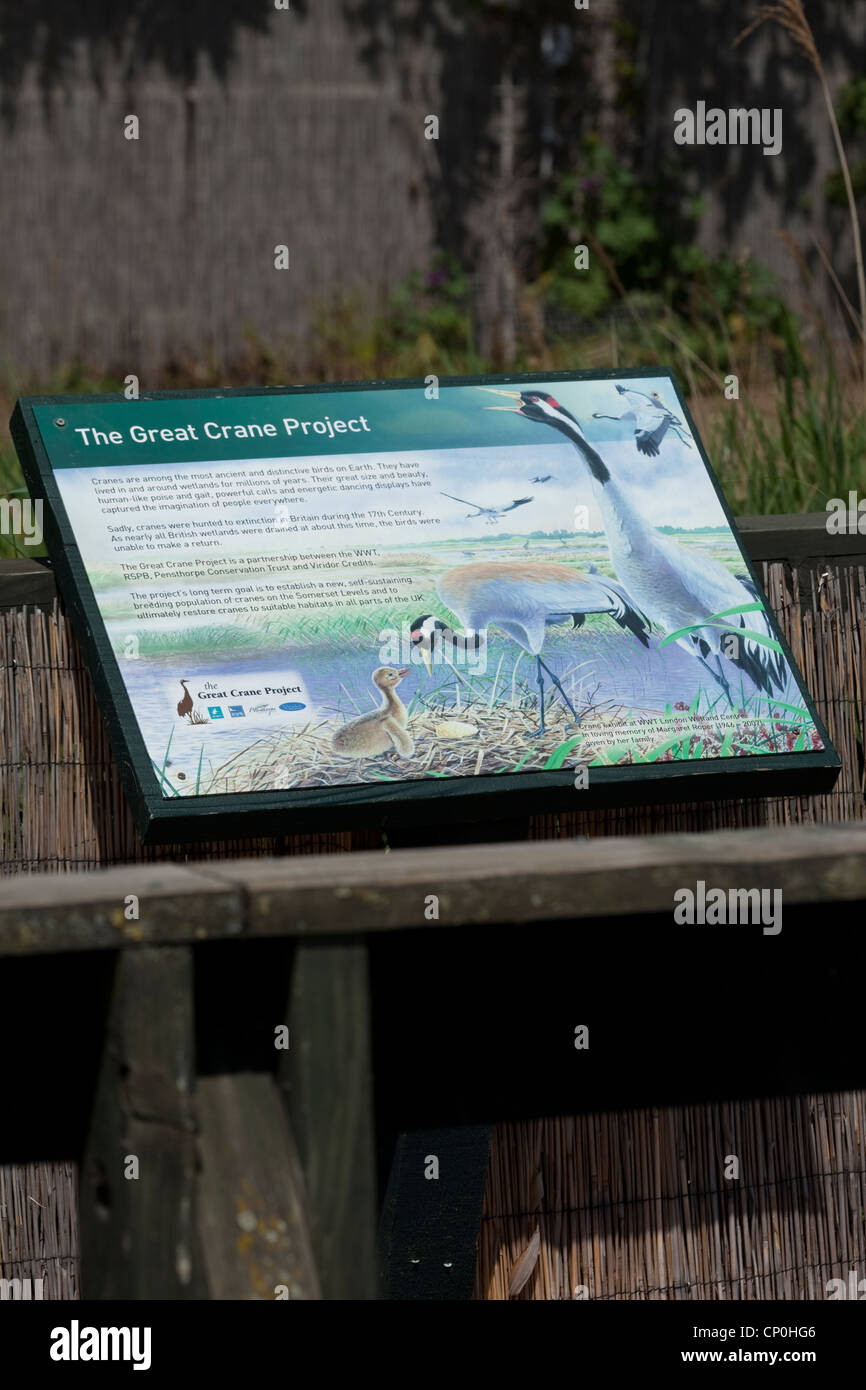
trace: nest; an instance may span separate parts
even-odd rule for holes
[[[579,736],[571,761],[586,761],[586,753],[576,754],[599,728],[599,715],[591,708],[582,712],[581,726],[575,727],[570,711],[555,701],[545,713],[546,733],[537,736],[538,714],[533,701],[514,708],[464,701],[459,704],[444,704],[413,711],[409,727],[416,749],[411,757],[400,757],[395,752],[374,757],[354,758],[334,752],[331,739],[341,724],[337,721],[310,722],[289,736],[279,733],[261,738],[201,780],[200,794],[340,786],[358,782],[403,781],[427,777],[465,777],[544,769],[562,746]],[[476,734],[462,737],[437,736],[437,728],[447,720],[475,726]]]
[[[697,716],[680,706],[666,719],[657,716],[646,725],[635,719],[639,711],[595,703],[592,694],[579,709],[579,724],[558,698],[552,698],[545,711],[545,733],[538,734],[537,702],[530,695],[514,704],[492,706],[484,699],[427,705],[412,712],[409,731],[416,745],[410,758],[391,753],[357,758],[335,751],[331,740],[343,722],[336,719],[308,723],[289,735],[278,731],[260,738],[201,779],[199,794],[333,787],[372,782],[499,775],[510,773],[715,758],[791,749],[796,722],[764,725],[761,731],[744,710],[736,734],[726,730],[711,716]],[[475,728],[475,734],[449,736],[442,728],[454,723]]]

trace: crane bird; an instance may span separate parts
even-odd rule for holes
[[[457,498],[450,494],[442,492],[441,494],[453,500],[475,508],[474,512],[466,514],[468,518],[474,519],[483,515],[489,524],[496,524],[500,516],[521,506],[533,501],[533,497],[525,497],[513,500],[508,506],[498,507],[485,507],[465,499]]]
[[[191,714],[193,709],[193,699],[188,689],[188,678],[180,680],[184,693],[182,698],[177,705],[177,712],[179,717],[183,719]]]
[[[699,628],[677,637],[677,644],[697,657],[733,704],[725,662],[730,662],[770,697],[785,688],[787,672],[785,662],[763,610],[749,614],[750,626],[763,641],[751,640],[744,614],[730,615],[724,624],[705,625],[711,617],[761,600],[749,576],[731,574],[717,559],[685,547],[656,530],[614,478],[598,451],[587,441],[576,418],[551,395],[534,389],[521,392],[479,387],[519,401],[518,406],[487,408],[510,410],[529,420],[551,426],[572,443],[589,473],[606,532],[613,569],[635,604],[652,623],[668,634],[687,628]]]
[[[651,396],[644,393],[629,389],[617,384],[614,389],[628,401],[628,408],[617,417],[594,411],[592,418],[634,422],[634,433],[637,450],[649,456],[657,456],[661,442],[669,428],[690,448],[690,443],[681,432],[683,423],[664,405],[658,392],[653,392]]]
[[[487,627],[495,625],[535,659],[540,725],[534,736],[545,733],[545,671],[577,723],[580,719],[556,675],[541,658],[546,626],[572,621],[572,628],[581,627],[588,613],[606,613],[648,647],[647,624],[622,586],[598,573],[588,575],[567,564],[524,560],[479,562],[454,568],[441,575],[436,586],[440,599],[459,617],[463,631],[455,632],[430,613],[415,619],[410,628],[410,642],[419,648],[430,671],[430,650],[435,640],[449,643],[454,650],[477,651]]]

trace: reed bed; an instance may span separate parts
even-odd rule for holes
[[[75,1163],[55,1162],[0,1165],[0,1279],[43,1280],[43,1300],[74,1299],[79,1296],[78,1275],[78,1218]]]
[[[353,781],[374,782],[473,775],[489,775],[559,766],[571,752],[575,733],[570,714],[556,702],[546,713],[546,733],[540,737],[533,736],[539,720],[531,700],[513,707],[491,709],[485,700],[465,699],[458,703],[442,701],[414,712],[410,724],[416,752],[409,758],[386,755],[361,759],[335,755],[331,741],[341,722],[311,722],[288,737],[280,732],[261,739],[201,780],[200,794],[259,790],[340,786],[348,774]],[[600,718],[591,707],[583,706],[581,732],[592,755],[592,731]],[[477,732],[459,737],[438,731],[447,722],[472,726]]]
[[[553,770],[569,767],[647,763],[693,757],[748,756],[758,738],[769,752],[805,744],[806,735],[800,732],[801,720],[773,708],[762,695],[747,700],[742,737],[726,731],[712,712],[687,711],[684,705],[672,709],[665,720],[654,718],[651,732],[633,721],[638,711],[576,700],[579,727],[557,696],[545,709],[545,733],[539,736],[535,693],[525,687],[512,704],[494,706],[485,698],[429,701],[412,715],[410,730],[416,747],[411,757],[389,755],[355,759],[333,753],[332,740],[342,721],[312,721],[288,735],[280,732],[259,738],[223,764],[196,777],[197,794],[240,793],[261,790],[344,786],[347,774],[352,782],[382,782]],[[164,773],[164,784],[178,795],[185,794],[180,784]],[[700,722],[697,733],[689,717],[692,712]],[[465,726],[461,736],[451,731],[455,724]],[[709,703],[701,692],[694,705]],[[723,703],[721,694],[712,704],[715,711]]]
[[[863,1271],[866,1255],[866,1092],[855,1091],[756,1101],[739,1101],[578,1116],[499,1126],[494,1133],[480,1241],[475,1296],[487,1300],[670,1300],[824,1299],[829,1279],[843,1279],[847,1295],[850,1269]],[[740,1179],[725,1180],[725,1154],[741,1157]]]

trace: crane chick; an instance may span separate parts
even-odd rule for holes
[[[395,752],[402,758],[411,758],[415,749],[414,741],[408,731],[409,721],[407,709],[395,692],[395,687],[409,672],[409,668],[378,667],[372,674],[372,682],[381,692],[382,700],[379,708],[348,721],[333,737],[332,747],[335,752],[359,758],[375,756]]]

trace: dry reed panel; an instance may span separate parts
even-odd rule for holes
[[[76,870],[137,860],[230,858],[275,853],[320,853],[381,846],[381,838],[372,831],[206,842],[198,845],[142,847],[132,823],[87,674],[64,616],[56,605],[52,613],[31,610],[0,612],[0,866],[3,872]],[[831,823],[864,817],[863,702],[866,679],[863,626],[866,613],[866,572],[863,567],[813,567],[800,572],[800,583],[787,565],[775,563],[763,567],[767,593],[844,763],[836,789],[820,797],[751,799],[536,816],[527,822],[530,838],[639,834],[797,823]],[[447,830],[451,839],[473,839],[477,832],[470,826],[461,831]]]
[[[44,1280],[43,1299],[73,1299],[79,1296],[78,1270],[79,1244],[75,1164],[66,1162],[0,1166],[0,1279]]]
[[[817,1299],[826,1297],[826,1282],[863,1268],[866,1257],[866,1091],[640,1110],[504,1125],[494,1131],[476,1275],[476,1298],[505,1300],[533,1258],[520,1263],[525,1251],[539,1250],[530,1275],[516,1297],[529,1300],[572,1299],[581,1285],[591,1299]],[[725,1154],[740,1156],[740,1180],[724,1180]]]
[[[344,372],[340,334],[350,335],[335,303],[338,294],[370,313],[414,268],[427,262],[432,238],[431,206],[422,189],[426,150],[423,125],[428,92],[439,57],[419,38],[413,46],[415,81],[401,85],[402,59],[387,15],[382,16],[383,59],[375,68],[363,52],[370,38],[338,0],[319,0],[278,14],[273,5],[234,7],[209,27],[178,11],[165,34],[131,20],[124,30],[118,6],[100,17],[101,3],[79,12],[59,54],[39,62],[45,46],[22,12],[21,32],[3,34],[2,100],[14,118],[4,126],[4,192],[0,215],[0,273],[6,290],[0,324],[3,359],[41,380],[79,360],[97,374],[108,366],[150,380],[177,367],[214,373],[284,353],[304,373],[321,369],[314,356],[328,320],[330,376],[357,375],[356,364]],[[289,245],[291,269],[274,270],[274,247]],[[140,139],[124,139],[124,119],[130,112],[140,119]],[[226,56],[224,73],[216,70],[213,51]]]

